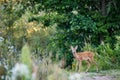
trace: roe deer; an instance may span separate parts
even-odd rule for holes
[[[78,67],[80,65],[81,66],[83,60],[85,60],[88,65],[87,69],[86,70],[87,73],[91,65],[91,63],[94,63],[96,66],[96,70],[98,73],[98,67],[95,61],[94,60],[94,53],[90,52],[91,51],[80,52],[76,52],[76,51],[78,47],[77,45],[75,48],[72,46],[71,47],[72,53],[75,58],[76,58],[78,62]]]

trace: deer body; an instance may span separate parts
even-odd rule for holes
[[[81,66],[83,60],[85,60],[88,65],[87,70],[86,68],[86,73],[88,71],[91,65],[91,63],[94,63],[96,65],[96,69],[98,73],[98,68],[96,62],[94,60],[94,53],[89,51],[81,52],[76,52],[76,51],[78,47],[77,45],[74,49],[71,45],[71,47],[72,53],[75,58],[76,58],[79,63],[78,62],[78,67],[80,65]]]
[[[75,53],[75,58],[78,60],[89,60],[94,57],[94,54],[90,52],[86,51],[87,52],[81,52]]]

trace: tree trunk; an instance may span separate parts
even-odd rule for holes
[[[106,0],[102,0],[101,3],[101,12],[104,17],[106,14]]]

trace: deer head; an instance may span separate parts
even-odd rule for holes
[[[78,45],[74,48],[75,47],[71,46],[72,53],[75,54],[78,47]]]

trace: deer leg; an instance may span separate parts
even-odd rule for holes
[[[96,71],[98,72],[98,66],[96,62],[95,62],[93,58],[91,60],[92,64],[93,62],[96,67]]]
[[[91,65],[89,60],[86,60],[87,66],[86,72],[88,72],[89,69]]]
[[[83,61],[79,61],[79,72],[81,70],[82,62]]]
[[[76,71],[78,71],[79,61],[77,61],[76,66],[75,72]]]

